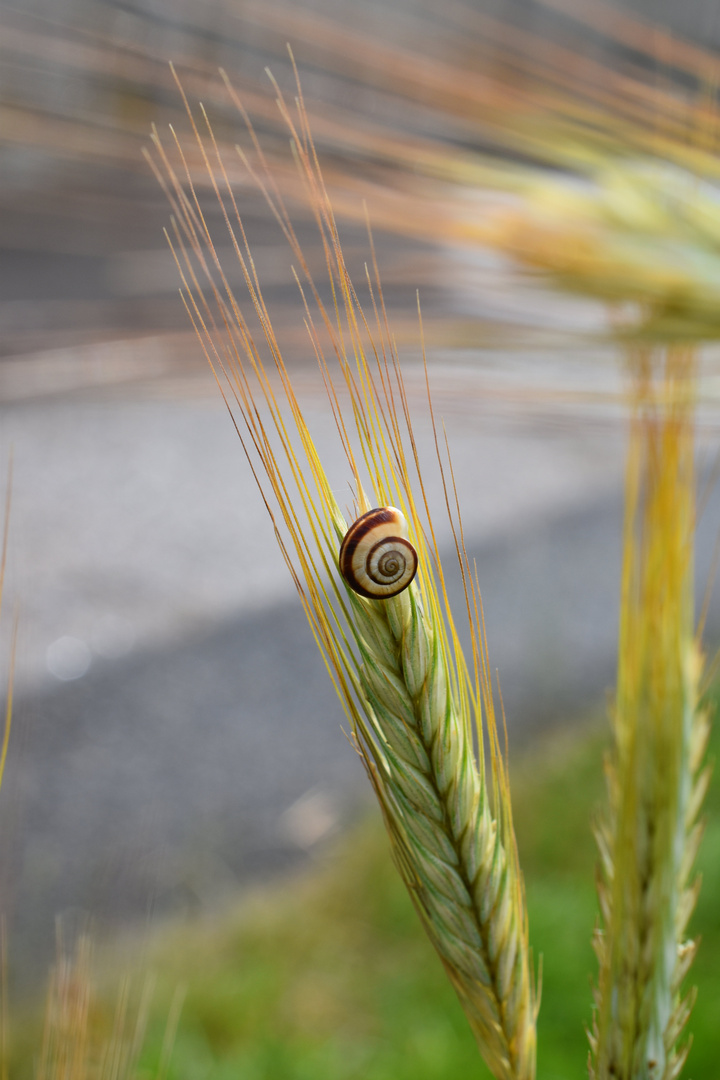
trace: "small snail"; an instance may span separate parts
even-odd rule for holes
[[[407,538],[407,523],[402,513],[394,507],[382,507],[369,510],[353,523],[344,537],[339,554],[339,569],[346,581],[355,592],[364,597],[375,599],[385,599],[398,594],[408,587],[415,576],[418,565],[417,553]]]

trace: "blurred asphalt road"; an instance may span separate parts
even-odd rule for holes
[[[10,594],[21,603],[18,700],[8,772],[0,799],[1,905],[8,913],[13,956],[25,974],[42,971],[52,950],[56,912],[91,912],[100,925],[160,913],[204,909],[241,884],[297,861],[351,817],[367,799],[365,775],[342,731],[343,718],[288,578],[231,424],[209,378],[200,372],[191,379],[160,378],[114,390],[79,392],[0,405],[3,456],[12,443],[15,457]],[[578,717],[601,702],[613,679],[621,525],[622,417],[613,405],[545,402],[524,389],[540,376],[569,386],[583,372],[578,360],[487,354],[481,367],[448,356],[431,369],[438,410],[446,419],[471,556],[477,557],[493,664],[499,667],[513,746],[542,726]],[[297,378],[307,415],[342,501],[348,485],[333,447],[333,426],[313,372],[300,368]],[[419,366],[407,368],[409,392],[437,519],[443,518],[441,489],[434,469]],[[702,519],[698,578],[703,581],[720,514],[716,497]],[[606,390],[615,387],[615,367],[602,357],[585,358]],[[450,532],[441,525],[439,542],[452,561]],[[710,631],[719,636],[715,610]]]

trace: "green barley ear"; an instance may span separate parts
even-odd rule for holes
[[[333,306],[326,308],[302,253],[278,187],[249,124],[251,148],[240,157],[278,219],[297,262],[298,283],[306,303],[306,325],[326,385],[355,502],[351,520],[374,507],[394,508],[405,558],[408,541],[417,553],[417,576],[404,591],[383,600],[357,594],[339,572],[339,551],[348,526],[320,461],[291,382],[254,267],[224,160],[203,110],[199,124],[188,107],[195,145],[222,212],[261,334],[255,341],[241,301],[230,286],[196,193],[184,148],[178,139],[169,155],[155,133],[154,169],[171,202],[174,217],[172,246],[182,279],[184,303],[224,395],[256,477],[313,632],[350,723],[353,738],[380,803],[397,865],[424,927],[458,995],[488,1066],[499,1080],[530,1080],[534,1077],[536,1008],[523,885],[513,829],[508,776],[501,756],[479,598],[456,514],[454,528],[472,638],[472,663],[466,664],[446,596],[443,572],[425,494],[406,393],[386,315],[379,280],[367,276],[373,317],[366,317],[348,273],[298,85],[297,112],[292,114],[278,91],[278,105],[290,132],[303,187],[308,194],[324,247]],[[447,507],[455,505],[452,479],[446,485]],[[228,80],[229,94],[243,110]]]
[[[596,832],[601,855],[599,894],[602,923],[594,941],[600,964],[590,1074],[599,1078],[671,1080],[680,1073],[690,1042],[677,1046],[695,997],[692,992],[682,998],[680,986],[695,953],[695,944],[684,937],[700,882],[689,878],[703,828],[696,821],[710,774],[702,765],[708,734],[708,716],[697,700],[702,661],[695,635],[693,610],[694,468],[694,354],[690,348],[668,347],[660,371],[654,371],[647,350],[632,357],[634,405],[626,484],[626,513],[617,698],[613,715],[614,749],[608,770],[610,811]]]

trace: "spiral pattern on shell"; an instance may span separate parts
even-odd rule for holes
[[[407,537],[407,523],[402,513],[394,507],[380,507],[366,512],[351,525],[343,540],[339,555],[339,569],[345,580],[355,592],[364,597],[374,599],[385,599],[398,594],[408,587],[415,576],[418,566],[417,553]]]

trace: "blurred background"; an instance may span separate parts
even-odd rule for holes
[[[38,981],[53,954],[56,914],[107,929],[146,923],[151,916],[211,912],[246,886],[303,864],[364,811],[366,779],[341,730],[341,716],[225,409],[187,321],[165,238],[168,204],[142,153],[154,123],[168,144],[168,123],[187,141],[189,126],[168,62],[173,60],[190,102],[204,101],[223,151],[252,143],[217,69],[226,69],[286,197],[311,266],[323,262],[266,67],[291,101],[296,91],[286,45],[291,44],[349,263],[361,282],[369,255],[365,209],[421,435],[432,462],[420,359],[416,290],[420,290],[433,394],[448,427],[470,553],[477,558],[493,664],[500,669],[512,751],[531,752],[546,731],[579,722],[601,707],[614,678],[625,423],[622,364],[610,331],[620,303],[658,285],[659,266],[688,273],[672,307],[703,348],[699,444],[706,475],[717,448],[718,225],[688,223],[686,176],[711,210],[717,200],[715,155],[720,13],[709,0],[678,4],[527,0],[324,2],[26,0],[16,6],[2,1],[0,15],[0,463],[14,457],[7,606],[18,605],[17,702],[10,757],[0,799],[0,907],[7,913],[11,972],[19,985]],[[319,445],[330,444],[332,419],[307,341],[288,248],[266,205],[237,159],[233,182],[278,334]],[[532,245],[521,215],[543,189],[548,244],[586,196],[604,240],[644,229],[642,241],[614,256],[628,288],[567,287],[570,271]],[[705,583],[718,527],[718,498],[711,494],[700,523],[698,581]],[[603,188],[605,168],[630,169],[632,184]],[[720,615],[711,604],[707,638],[717,639]]]

